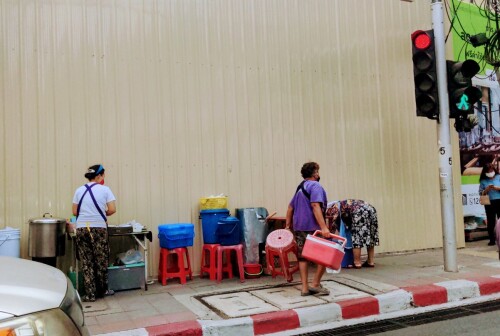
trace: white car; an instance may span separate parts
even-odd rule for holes
[[[0,256],[0,335],[19,336],[90,335],[84,323],[84,315],[79,295],[66,275],[56,268],[34,261],[11,257]]]

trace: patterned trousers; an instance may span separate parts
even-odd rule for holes
[[[102,297],[108,288],[108,272],[109,250],[108,236],[106,228],[94,228],[77,228],[76,234],[77,251],[79,258],[83,275],[85,295],[91,299]]]

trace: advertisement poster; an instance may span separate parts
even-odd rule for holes
[[[463,61],[467,59],[472,59],[479,63],[481,70],[473,79],[473,84],[482,90],[483,98],[475,105],[473,114],[468,114],[468,119],[471,130],[470,132],[459,132],[460,160],[462,179],[462,201],[465,225],[475,217],[475,222],[481,222],[485,217],[484,207],[479,204],[479,176],[483,166],[487,163],[494,163],[499,169],[500,151],[500,90],[495,72],[492,66],[486,63],[484,59],[484,46],[474,47],[470,42],[470,37],[484,32],[488,38],[494,31],[491,22],[485,14],[484,9],[472,4],[451,0],[450,4],[452,15],[453,26],[452,30],[454,61]]]

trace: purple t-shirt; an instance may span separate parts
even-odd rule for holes
[[[290,206],[294,209],[293,216],[293,229],[296,231],[311,231],[320,230],[320,227],[315,218],[310,203],[319,202],[324,210],[327,204],[327,196],[326,192],[320,184],[320,183],[316,181],[306,180],[304,184],[304,188],[310,195],[310,200],[304,195],[301,189],[296,193],[290,202]]]

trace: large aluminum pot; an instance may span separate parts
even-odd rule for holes
[[[43,258],[61,256],[65,254],[65,249],[66,219],[53,217],[50,213],[46,213],[40,218],[34,218],[29,220],[29,256],[34,257]]]

